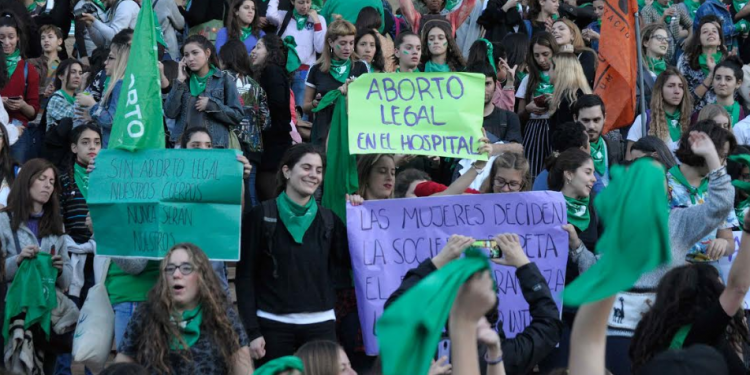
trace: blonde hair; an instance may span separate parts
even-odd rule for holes
[[[489,193],[493,193],[494,181],[499,169],[507,169],[521,172],[523,177],[522,186],[520,191],[531,191],[530,175],[529,173],[530,167],[528,161],[523,154],[519,153],[508,152],[499,155],[494,161],[491,168],[490,173],[481,185],[480,190],[481,194]]]
[[[326,44],[336,41],[338,38],[348,36],[356,36],[357,30],[353,24],[343,19],[338,15],[336,15],[333,22],[328,25],[325,40],[326,45],[323,50],[321,56],[317,62],[320,66],[320,71],[325,73],[329,72],[331,65],[331,61],[333,57],[333,52],[331,47]],[[354,61],[359,59],[354,51],[350,59]]]
[[[731,126],[732,117],[724,107],[720,105],[716,104],[708,104],[701,109],[698,116],[697,121],[712,120],[716,117],[720,115],[725,116],[729,121]]]
[[[117,82],[123,79],[129,58],[130,46],[128,45],[113,44],[111,48],[111,52],[115,57],[112,73],[110,77],[110,83],[106,90],[103,94],[100,102],[101,106],[105,106]],[[117,105],[117,103],[113,103],[113,105]]]
[[[558,54],[553,57],[554,66],[553,68],[555,72],[552,82],[554,89],[551,102],[550,111],[552,115],[559,107],[563,99],[567,99],[571,106],[577,99],[577,93],[579,89],[585,94],[591,94],[592,92],[582,67],[575,54],[568,52],[564,52]]]
[[[560,18],[552,24],[561,22],[565,24],[569,29],[573,39],[572,44],[574,48],[574,52],[579,53],[585,50],[589,50],[594,53],[594,51],[586,47],[582,34],[580,30],[577,25],[568,19],[564,18]]]
[[[692,110],[693,106],[692,99],[692,95],[686,80],[682,74],[675,67],[669,66],[658,76],[652,90],[652,96],[650,105],[651,113],[648,135],[652,135],[657,137],[666,143],[671,141],[669,130],[669,126],[666,121],[664,108],[663,89],[668,79],[674,76],[678,76],[683,86],[683,98],[679,106],[680,115],[680,126],[682,134],[687,132],[690,126]]]

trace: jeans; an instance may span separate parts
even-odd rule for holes
[[[221,284],[223,290],[227,296],[227,298],[231,298],[230,287],[229,289],[226,264],[221,261],[210,261],[211,265],[217,276]]]
[[[253,207],[259,204],[259,201],[256,189],[256,180],[258,164],[254,163],[251,163],[252,167],[251,174],[245,182],[246,192],[246,196],[248,199],[246,202],[245,212],[249,211]]]
[[[35,124],[34,125],[30,124],[16,142],[11,148],[11,156],[17,161],[22,164],[31,159],[41,157],[41,150],[43,143],[44,133],[40,127]]]
[[[130,319],[134,313],[140,302],[124,302],[122,303],[114,304],[113,308],[115,316],[115,322],[114,326],[115,332],[115,342],[119,352],[119,347],[122,341],[128,325]]]
[[[614,375],[627,375],[631,374],[631,365],[628,353],[632,337],[607,336],[606,343],[606,368]]]
[[[294,73],[291,88],[291,89],[294,94],[295,98],[295,106],[302,106],[304,102],[304,96],[306,85],[306,79],[308,74],[308,70],[298,70]]]

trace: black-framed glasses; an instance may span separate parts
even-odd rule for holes
[[[663,36],[659,35],[654,35],[650,38],[654,39],[659,42],[667,42],[669,40],[668,37]]]
[[[179,269],[181,274],[185,276],[189,275],[193,272],[195,268],[194,267],[191,263],[183,263],[179,265],[170,264],[166,266],[164,270],[166,274],[171,275],[173,275],[175,270]]]
[[[494,180],[494,189],[501,190],[506,186],[508,186],[510,190],[515,191],[516,191],[520,190],[523,184],[522,182],[514,181],[506,181],[503,179],[498,178]]]

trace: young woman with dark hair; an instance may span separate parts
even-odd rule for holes
[[[365,200],[371,200],[388,199],[393,198],[396,169],[395,161],[393,155],[387,154],[369,154],[360,156],[357,161],[357,168],[359,184],[359,189],[356,193]]]
[[[501,44],[491,42],[485,39],[479,39],[471,45],[466,65],[468,67],[472,67],[478,64],[486,64],[491,66],[495,72],[496,80],[496,85],[494,94],[492,100],[493,105],[504,110],[515,112],[515,76],[518,69],[518,65],[509,65],[505,47]]]
[[[54,74],[54,87],[56,91],[50,98],[45,111],[46,121],[46,127],[48,131],[58,125],[58,122],[64,118],[70,118],[74,117],[74,113],[75,97],[82,84],[83,67],[79,61],[74,59],[67,59],[62,62]]]
[[[249,340],[238,315],[221,286],[216,274],[212,270],[207,256],[201,249],[191,243],[181,243],[173,246],[161,261],[157,282],[148,295],[148,299],[138,307],[129,323],[123,340],[118,346],[117,363],[132,362],[145,366],[154,374],[172,374],[195,373],[210,375],[242,375],[254,372],[248,348]]]
[[[643,157],[650,157],[664,164],[665,168],[668,170],[677,164],[677,163],[672,152],[662,140],[654,136],[647,136],[642,138],[633,144],[631,150],[631,161]]]
[[[688,86],[687,88],[692,95],[694,102],[694,110],[699,111],[704,105],[715,102],[716,94],[712,88],[714,76],[714,69],[728,54],[725,42],[725,36],[722,29],[722,23],[720,19],[712,14],[701,18],[697,29],[698,33],[688,40],[683,53],[678,60],[677,67],[681,74],[685,76]]]
[[[220,70],[220,63],[214,47],[205,37],[197,35],[187,38],[182,50],[184,56],[179,65],[178,78],[172,84],[172,88],[165,102],[164,111],[167,117],[176,120],[175,129],[171,136],[173,143],[178,140],[187,127],[193,124],[199,124],[207,128],[213,139],[216,147],[225,148],[229,145],[229,132],[240,124],[243,112],[236,86],[231,77]]]
[[[245,217],[242,236],[241,259],[238,265],[236,282],[239,310],[251,341],[250,347],[253,358],[264,362],[293,353],[307,342],[317,340],[335,340],[336,336],[334,307],[336,300],[335,286],[348,279],[350,264],[346,231],[343,222],[327,208],[318,206],[313,195],[323,181],[325,159],[317,147],[307,143],[294,145],[286,152],[280,164],[277,177],[277,197],[253,208]]]
[[[227,12],[225,27],[218,31],[215,44],[216,51],[220,52],[223,46],[228,40],[235,39],[240,40],[246,47],[247,53],[251,52],[259,39],[265,34],[259,25],[259,20],[260,16],[257,13],[257,5],[256,0],[232,0]]]
[[[377,40],[373,42],[381,53],[384,65],[381,66],[378,71],[392,72],[395,68],[393,57],[395,49],[394,42],[392,39],[381,34],[378,30],[380,30],[382,25],[382,18],[378,10],[372,7],[364,7],[360,12],[355,23],[357,31],[357,36],[355,42],[356,53],[361,59],[365,60],[359,50],[359,41],[361,37],[368,34],[368,31],[372,32],[372,36]]]
[[[506,35],[506,36],[501,43],[505,50],[507,55],[507,62],[509,67],[515,67],[514,85],[517,90],[522,80],[529,73],[526,65],[527,61],[527,56],[530,51],[529,42],[530,44],[530,39],[524,33],[514,33]]]
[[[394,60],[396,64],[395,72],[402,72],[406,73],[411,72],[419,72],[418,65],[419,67],[423,47],[420,39],[418,35],[410,31],[402,31],[397,37],[394,43],[395,51],[394,56]]]
[[[427,22],[434,20],[442,22],[449,26],[450,34],[455,37],[456,31],[470,16],[477,2],[476,0],[464,0],[460,2],[451,2],[443,0],[419,0],[425,4],[426,13],[423,14],[416,10],[412,0],[399,0],[400,8],[401,13],[411,26],[413,31],[421,35]]]
[[[738,101],[734,99],[743,82],[744,74],[742,69],[743,65],[739,58],[734,56],[730,56],[715,66],[714,71],[712,86],[715,94],[715,103],[723,107],[729,113],[730,117],[729,128],[733,129],[738,122],[746,117],[746,112],[745,107]],[[698,111],[694,111],[695,119]]]
[[[558,0],[531,0],[529,3],[529,8],[528,19],[524,21],[524,30],[519,30],[519,32],[525,33],[529,39],[533,38],[537,33],[546,32],[552,32],[553,21],[559,18],[559,9],[560,5]]]
[[[421,64],[418,69],[423,72],[455,72],[463,70],[466,65],[466,62],[454,38],[448,25],[444,22],[434,20],[425,23],[422,33],[422,45],[428,47],[422,50]]]
[[[385,59],[379,36],[376,30],[364,29],[365,30],[358,31],[354,41],[355,45],[355,54],[364,62],[369,65],[369,72],[376,73],[386,72],[386,64],[393,65],[392,53],[387,60]]]

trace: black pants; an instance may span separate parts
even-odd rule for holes
[[[631,364],[629,356],[629,349],[632,337],[607,336],[606,345],[606,368],[614,375],[627,375],[631,374]]]
[[[336,333],[335,320],[320,323],[300,325],[283,323],[262,318],[259,318],[259,325],[266,344],[265,346],[266,354],[258,365],[261,365],[269,361],[283,356],[292,355],[303,345],[308,342],[318,340],[328,340],[336,342]]]

